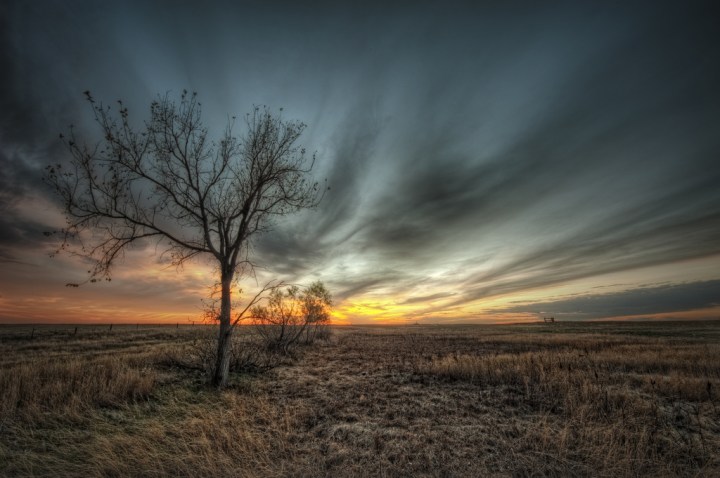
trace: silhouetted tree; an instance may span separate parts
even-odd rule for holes
[[[303,290],[296,286],[288,287],[285,291],[275,288],[271,292],[266,305],[253,307],[252,312],[252,319],[256,329],[268,347],[279,351],[287,355],[291,348],[301,342],[312,343],[321,332],[329,323],[332,300],[331,295],[322,282],[318,282]]]
[[[232,329],[260,296],[253,298],[244,311],[232,318],[231,288],[237,277],[253,269],[249,254],[250,239],[271,227],[271,218],[316,205],[321,195],[318,184],[308,176],[314,163],[296,143],[305,126],[302,122],[285,120],[266,108],[256,108],[245,117],[246,130],[240,138],[234,135],[235,117],[231,118],[218,140],[210,139],[201,119],[201,106],[194,93],[183,92],[178,103],[165,95],[150,105],[150,119],[140,128],[131,125],[127,108],[120,102],[116,110],[95,101],[89,92],[85,92],[104,139],[92,146],[77,141],[72,126],[68,137],[61,137],[72,154],[69,165],[48,167],[46,178],[62,199],[67,219],[61,249],[70,249],[95,261],[89,280],[109,279],[111,268],[127,247],[141,240],[156,240],[177,266],[196,256],[207,255],[215,259],[218,268],[220,295],[218,347],[212,382],[216,386],[225,386],[228,377]]]

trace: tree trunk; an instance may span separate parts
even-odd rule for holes
[[[219,319],[219,329],[217,355],[212,382],[215,387],[222,388],[227,384],[229,371],[232,334],[231,313],[231,294],[232,272],[227,272],[223,271],[221,282],[221,305]]]

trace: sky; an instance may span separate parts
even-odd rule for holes
[[[240,302],[265,279],[301,284],[322,280],[335,297],[334,321],[338,324],[524,322],[551,315],[560,320],[720,318],[720,34],[714,2],[519,2],[354,2],[26,1],[8,0],[0,10],[0,323],[79,322],[196,322],[217,277],[211,261],[199,259],[176,271],[151,243],[130,250],[114,270],[112,282],[66,287],[87,277],[88,262],[68,254],[50,256],[59,244],[45,233],[65,225],[57,200],[42,180],[44,167],[70,159],[57,136],[72,124],[90,145],[99,139],[82,91],[109,104],[122,98],[136,122],[144,120],[157,96],[195,90],[202,104],[204,124],[219,137],[229,117],[263,105],[308,124],[299,142],[318,157],[312,174],[331,187],[317,208],[284,218],[252,243],[258,276],[244,278],[234,298]]]

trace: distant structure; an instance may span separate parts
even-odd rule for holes
[[[554,317],[543,317],[543,321],[546,323],[554,323],[555,321]]]

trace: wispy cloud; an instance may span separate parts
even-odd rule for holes
[[[211,133],[222,127],[228,114],[242,114],[254,104],[267,104],[309,124],[302,139],[309,152],[317,152],[316,172],[331,188],[317,209],[278,222],[273,232],[256,239],[253,250],[263,278],[279,277],[289,282],[326,281],[341,304],[376,303],[412,314],[458,315],[486,299],[525,292],[611,272],[626,271],[720,253],[720,141],[715,125],[720,109],[719,33],[706,5],[671,2],[630,2],[620,5],[551,4],[524,2],[502,5],[418,5],[409,12],[380,2],[359,7],[339,4],[319,10],[288,2],[282,8],[227,2],[206,5],[135,2],[115,4],[10,1],[0,16],[0,165],[0,260],[24,262],[50,247],[42,232],[57,222],[40,177],[43,166],[66,159],[55,137],[71,123],[92,139],[92,124],[79,93],[88,88],[107,103],[123,97],[138,122],[155,94],[185,89],[198,90]],[[154,258],[118,270],[128,280],[155,265]],[[142,288],[162,294],[186,279],[178,278],[164,285],[148,280]],[[34,261],[49,269],[47,279],[65,284],[67,271]]]

